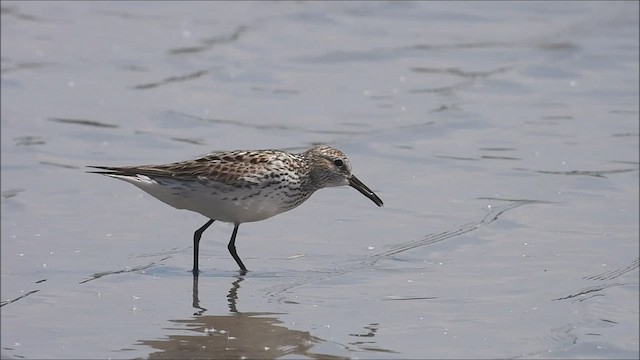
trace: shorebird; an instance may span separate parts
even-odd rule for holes
[[[383,203],[379,197],[352,174],[350,164],[344,153],[329,146],[317,146],[297,154],[272,149],[266,150],[242,150],[215,152],[200,158],[167,164],[113,167],[107,166],[88,166],[102,171],[89,171],[131,183],[161,201],[178,209],[185,209],[199,213],[210,219],[195,231],[193,238],[193,275],[198,276],[199,242],[204,231],[216,220],[235,224],[228,246],[229,251],[244,274],[247,270],[236,251],[235,242],[240,223],[264,220],[299,206],[316,191],[322,188],[349,185],[381,207]]]

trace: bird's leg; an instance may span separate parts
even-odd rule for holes
[[[239,225],[237,222],[235,225],[234,223],[234,229],[230,240],[228,245],[228,249],[230,253],[233,257],[239,266],[243,274],[247,272],[246,268],[237,254],[235,246],[235,241]]]
[[[196,231],[195,231],[193,240],[194,244],[194,252],[193,267],[192,272],[194,276],[198,276],[199,272],[198,262],[199,254],[199,244],[202,234],[215,220],[211,219]]]

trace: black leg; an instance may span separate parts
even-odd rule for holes
[[[246,273],[247,269],[246,268],[237,254],[235,246],[235,241],[237,233],[239,227],[238,223],[234,224],[234,228],[230,241],[228,245],[228,249],[230,253],[233,257],[239,266],[243,274]]]
[[[196,231],[195,231],[193,240],[194,244],[194,252],[193,267],[192,272],[194,276],[198,276],[199,272],[198,262],[199,254],[199,244],[202,234],[215,220],[211,219]]]

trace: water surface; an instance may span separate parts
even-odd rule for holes
[[[1,211],[1,354],[12,358],[638,358],[639,243],[638,2],[149,2],[7,2],[2,2]],[[250,272],[242,277],[225,247],[233,226],[216,222],[202,237],[199,281],[191,277],[192,233],[208,220],[197,214],[175,210],[123,182],[85,172],[87,165],[124,165],[164,163],[192,158],[217,150],[276,148],[299,152],[318,142],[337,146],[349,156],[356,175],[386,202],[381,209],[349,187],[321,190],[299,208],[262,222],[241,225],[236,246]]]

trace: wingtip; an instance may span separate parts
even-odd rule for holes
[[[86,173],[100,174],[105,175],[115,174],[117,172],[114,168],[102,166],[85,166],[88,168],[99,169],[103,171],[86,171]]]

